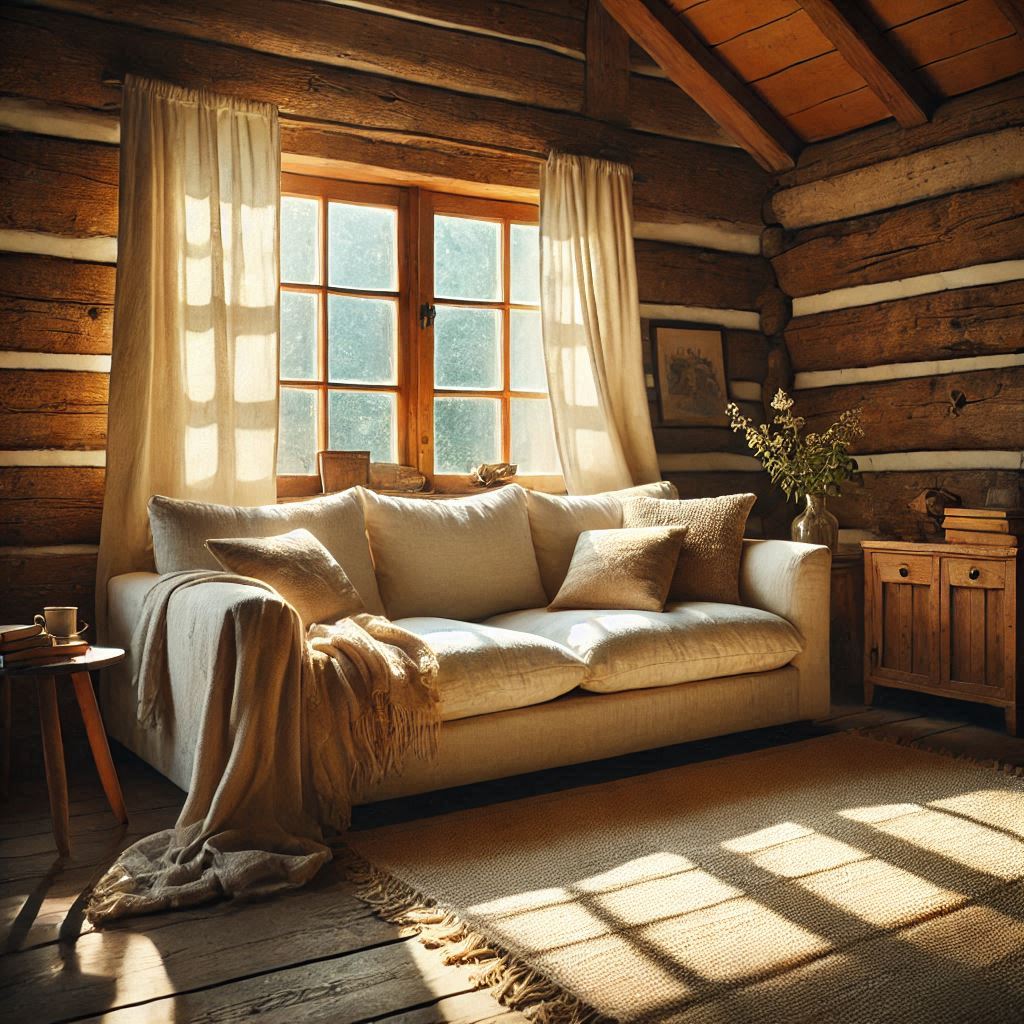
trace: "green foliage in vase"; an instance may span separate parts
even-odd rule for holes
[[[800,501],[808,494],[839,495],[840,485],[857,471],[857,462],[847,453],[851,444],[864,433],[860,420],[861,410],[857,408],[842,413],[839,420],[820,433],[803,433],[806,420],[793,414],[794,401],[780,388],[770,404],[776,412],[771,423],[755,426],[749,418],[742,416],[736,403],[729,403],[726,408],[734,432],[743,432],[748,446],[762,464],[773,483],[781,487],[789,500]]]

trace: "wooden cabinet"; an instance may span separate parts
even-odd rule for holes
[[[864,543],[865,603],[864,685],[866,702],[871,702],[875,685],[923,691],[1003,707],[1009,732],[1018,735],[1018,704],[1024,704],[1024,631],[1020,597],[1024,562],[1017,549],[943,544],[920,544],[878,541]]]

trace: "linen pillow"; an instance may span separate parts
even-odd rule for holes
[[[325,547],[307,530],[300,529],[278,536],[263,538],[227,538],[206,540],[206,547],[224,569],[263,581],[273,587],[298,613],[305,628],[315,622],[332,623],[340,619],[365,611],[365,606],[346,573]]]
[[[394,497],[364,491],[367,528],[380,590],[388,613],[393,619],[420,616],[478,621],[499,612],[546,605],[546,601],[531,540],[524,489],[514,484],[477,496],[438,500]]]
[[[176,499],[155,495],[149,501],[149,519],[152,533],[156,571],[160,574],[183,570],[219,568],[217,561],[205,546],[207,538],[256,538],[280,535],[296,529],[306,529],[321,542],[344,570],[359,594],[367,610],[375,614],[383,614],[383,606],[374,573],[366,533],[362,500],[358,488],[301,502],[249,507],[221,505]]]
[[[556,496],[534,491],[527,491],[530,528],[541,577],[548,601],[554,598],[566,576],[579,535],[586,530],[611,529],[623,526],[623,502],[632,497],[673,498],[677,496],[676,488],[669,482],[663,481],[621,490],[586,496]]]
[[[663,610],[686,531],[685,527],[656,526],[652,527],[588,530],[580,533],[566,577],[553,601],[549,604],[549,609],[627,609],[659,612]]]
[[[739,605],[739,572],[745,524],[756,499],[754,494],[737,494],[714,498],[667,501],[643,497],[627,501],[624,512],[624,524],[631,527],[684,526],[688,528],[669,593],[672,601],[702,600]]]

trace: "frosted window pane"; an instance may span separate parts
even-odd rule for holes
[[[281,200],[281,278],[285,283],[319,284],[318,265],[318,219],[319,201],[315,199],[283,196]]]
[[[512,224],[510,238],[510,280],[511,302],[528,305],[540,305],[540,253],[539,230],[537,225]]]
[[[497,389],[501,387],[501,314],[500,310],[445,306],[438,305],[434,327],[434,354],[435,384],[437,388],[459,388],[473,390]]]
[[[397,318],[396,303],[388,299],[370,299],[346,296],[328,295],[328,375],[332,383],[393,384],[397,382]]]
[[[317,428],[317,395],[316,391],[294,388],[282,388],[280,398],[280,425],[277,472],[282,475],[312,475],[316,473]]]
[[[498,301],[502,299],[501,262],[501,246],[502,228],[501,223],[435,215],[434,222],[434,292],[436,297],[475,300]]]
[[[541,316],[539,311],[512,310],[510,331],[511,385],[512,390],[527,391],[548,392],[541,330]]]
[[[520,474],[560,474],[560,465],[556,449],[549,401],[545,399],[511,399],[511,462],[518,465]]]
[[[371,461],[380,462],[397,462],[396,447],[396,423],[395,398],[394,394],[330,391],[328,401],[328,427],[329,447],[333,450],[369,450]]]
[[[377,291],[397,291],[397,211],[393,209],[332,202],[328,206],[328,284],[332,287]]]
[[[437,473],[467,473],[483,462],[497,462],[500,458],[500,403],[498,399],[478,398],[434,398],[434,425],[435,433],[434,468]]]
[[[281,378],[309,381],[318,379],[316,342],[317,328],[317,296],[309,293],[282,291],[281,296],[280,364]]]

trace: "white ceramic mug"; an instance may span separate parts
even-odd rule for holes
[[[36,615],[34,619],[35,623],[43,626],[50,635],[56,638],[65,639],[72,638],[85,631],[88,625],[83,623],[79,628],[78,619],[78,608],[74,606],[46,606],[42,615]]]

